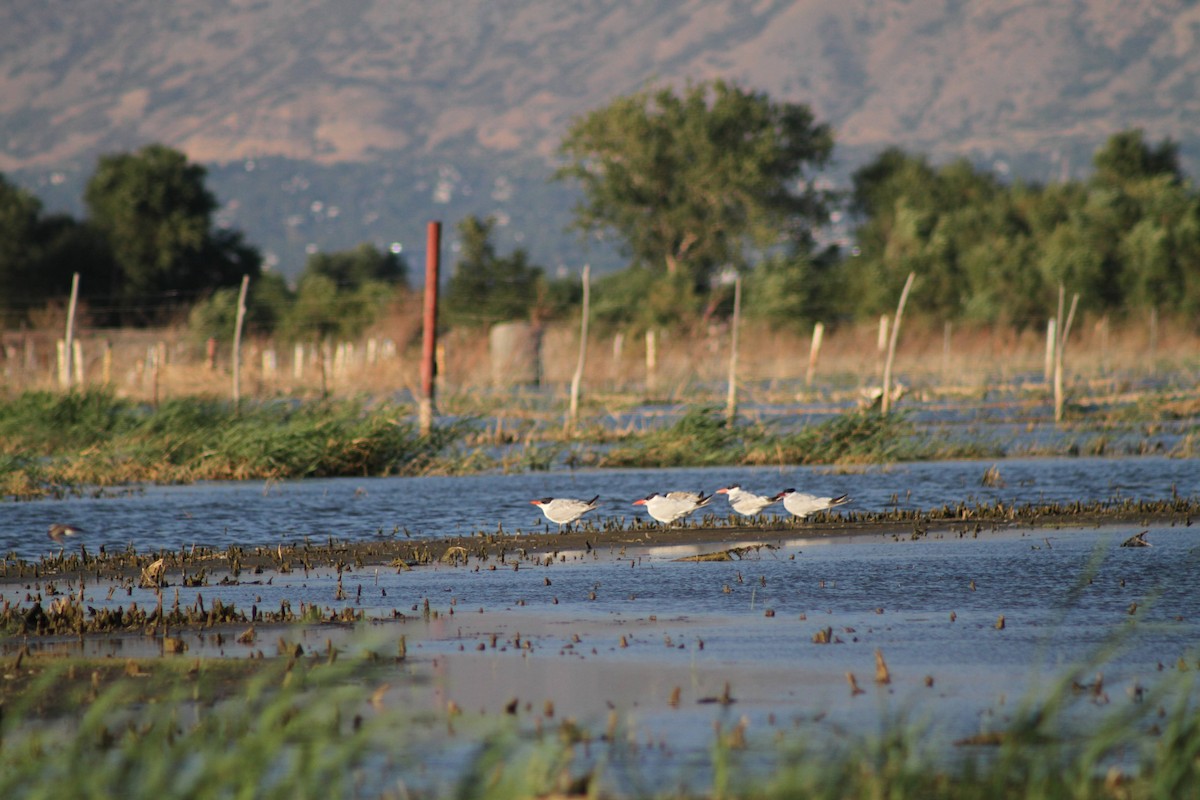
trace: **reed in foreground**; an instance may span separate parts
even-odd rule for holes
[[[641,751],[634,722],[611,717],[606,730],[594,730],[569,719],[531,726],[512,714],[490,719],[468,715],[454,707],[422,713],[393,693],[429,691],[402,664],[319,652],[302,655],[299,647],[291,654],[245,666],[198,661],[186,670],[160,662],[127,662],[121,676],[98,679],[99,665],[71,662],[38,672],[27,663],[4,664],[6,673],[35,672],[19,693],[7,694],[0,724],[0,796],[15,799],[51,797],[254,797],[391,798],[395,797],[524,798],[548,797],[805,798],[840,800],[845,797],[1124,800],[1183,797],[1200,782],[1200,719],[1195,712],[1195,672],[1176,672],[1138,697],[1100,712],[1073,685],[1078,672],[1068,674],[1041,700],[1026,703],[1005,728],[949,744],[905,720],[884,720],[879,734],[812,740],[798,735],[757,739],[739,727],[715,729],[709,751],[671,766],[669,752]],[[1087,725],[1073,715],[1087,705]]]

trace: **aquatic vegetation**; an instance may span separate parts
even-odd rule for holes
[[[918,430],[904,414],[883,415],[874,411],[851,411],[792,431],[778,432],[763,424],[740,421],[730,422],[713,407],[699,407],[690,410],[671,427],[647,433],[622,446],[615,447],[599,459],[602,466],[645,466],[668,467],[722,465],[780,465],[850,463],[854,464],[953,458],[998,457],[1003,455],[998,448],[979,443],[955,442]]]
[[[743,720],[716,724],[708,751],[673,760],[668,742],[657,751],[639,746],[637,719],[612,712],[603,726],[554,717],[553,708],[523,713],[514,701],[503,715],[467,715],[452,701],[428,711],[404,698],[426,692],[423,678],[405,666],[403,637],[397,645],[378,641],[365,649],[304,647],[280,640],[278,657],[248,659],[90,659],[19,655],[2,664],[8,681],[0,725],[0,795],[7,797],[228,797],[232,796],[388,798],[397,796],[493,798],[670,796],[680,798],[843,798],[847,797],[994,798],[1149,798],[1185,796],[1200,780],[1200,717],[1195,714],[1195,672],[1179,671],[1119,703],[1098,704],[1095,690],[1079,686],[1080,667],[1063,673],[1043,696],[1022,702],[1007,721],[950,744],[902,715],[883,717],[878,732],[819,737],[780,728],[752,732]],[[733,709],[738,692],[728,685],[712,702]],[[1082,725],[1072,715],[1083,707],[1089,722]]]
[[[419,474],[432,468],[445,449],[465,433],[467,421],[438,427],[429,436],[420,436],[408,407],[356,400],[303,403],[267,402],[234,408],[227,402],[202,398],[174,399],[156,408],[140,407],[97,391],[78,394],[29,393],[0,404],[0,432],[5,443],[0,454],[0,485],[6,495],[25,498],[79,492],[83,486],[101,487],[143,482],[175,483],[209,479],[275,479],[355,475]]]

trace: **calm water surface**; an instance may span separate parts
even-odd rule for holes
[[[69,522],[87,529],[89,547],[132,545],[140,551],[188,546],[267,545],[309,537],[360,540],[383,536],[439,537],[473,533],[540,529],[546,522],[528,500],[545,496],[601,497],[601,507],[587,519],[630,520],[645,513],[631,502],[652,492],[682,489],[710,491],[733,482],[765,495],[791,486],[819,495],[848,493],[854,501],[843,510],[869,512],[894,508],[927,509],[949,503],[1002,500],[1008,503],[1091,501],[1130,498],[1151,500],[1180,495],[1193,498],[1200,490],[1200,460],[1149,457],[1004,460],[997,462],[1003,486],[981,486],[981,478],[992,462],[969,461],[900,464],[844,474],[827,468],[738,468],[584,471],[453,477],[328,479],[288,482],[205,483],[176,487],[148,487],[132,496],[0,504],[0,552],[31,559],[58,549],[44,535],[51,522]],[[730,512],[723,497],[717,497],[708,509],[722,518]]]
[[[433,673],[426,684],[397,678],[394,700],[407,708],[443,709],[450,699],[467,712],[462,726],[504,722],[504,705],[517,698],[526,704],[525,723],[551,702],[557,714],[600,731],[615,710],[634,741],[658,745],[610,749],[607,779],[620,790],[653,774],[657,791],[712,784],[707,757],[715,726],[743,725],[766,749],[780,731],[797,732],[820,747],[878,732],[889,718],[929,726],[931,744],[1004,728],[1028,699],[1045,696],[1063,681],[1103,685],[1095,695],[1082,690],[1063,724],[1090,725],[1146,696],[1165,706],[1195,697],[1185,678],[1200,667],[1200,525],[1151,526],[1149,548],[1119,547],[1140,526],[988,531],[975,535],[808,537],[799,528],[734,562],[678,562],[694,548],[608,548],[563,554],[552,564],[477,563],[400,571],[386,567],[240,576],[238,584],[169,588],[165,602],[229,601],[240,609],[314,606],[326,615],[349,608],[392,620],[344,629],[318,626],[291,632],[313,651],[329,646],[392,653],[404,636],[412,663]],[[148,548],[269,544],[308,537],[358,539],[408,534],[416,538],[543,527],[539,513],[527,500],[546,495],[603,496],[600,516],[630,519],[641,513],[629,503],[652,490],[716,488],[735,481],[762,493],[792,486],[824,494],[851,493],[851,510],[920,509],[961,502],[1059,502],[1197,495],[1200,462],[1144,458],[1000,461],[1001,486],[980,486],[989,462],[907,464],[849,474],[817,469],[635,470],[441,478],[340,479],[286,483],[153,487],[129,497],[0,505],[0,547],[31,559],[53,550],[44,529],[52,521],[67,520],[89,529],[87,543]],[[434,785],[470,757],[471,745],[438,737],[421,773]],[[274,653],[274,639],[245,644],[199,631],[189,635],[190,651],[244,658],[255,649]],[[152,591],[83,587],[88,604],[155,605]],[[120,655],[158,646],[156,639],[132,635],[98,640],[98,653]],[[874,683],[877,651],[886,658],[892,683]],[[23,602],[31,587],[0,587],[4,600]],[[729,686],[734,704],[709,703]],[[851,695],[847,675],[853,674],[864,693]],[[816,644],[813,636],[828,630],[833,643]],[[412,779],[411,764],[387,767]],[[676,688],[682,695],[678,707],[666,701]]]

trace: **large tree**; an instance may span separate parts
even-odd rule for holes
[[[43,217],[41,201],[26,190],[15,186],[0,174],[0,319],[0,323],[7,326],[28,321],[30,312],[57,298],[64,298],[69,293],[72,273],[105,268],[111,261],[107,246],[91,227],[61,213]]]
[[[560,147],[569,163],[556,172],[556,178],[577,180],[583,187],[584,200],[576,209],[576,227],[587,233],[615,233],[637,265],[672,275],[684,275],[701,285],[726,264],[745,265],[748,246],[765,250],[781,244],[811,243],[811,230],[828,219],[827,196],[815,188],[809,170],[825,165],[834,147],[830,127],[817,123],[806,105],[772,102],[765,94],[748,91],[722,80],[687,86],[679,95],[669,88],[643,91],[617,100],[574,121]]]
[[[238,232],[212,230],[212,216],[218,204],[205,185],[206,169],[201,165],[190,163],[183,153],[157,143],[134,152],[102,156],[84,194],[92,224],[105,235],[112,251],[115,267],[105,282],[108,293],[136,312],[124,315],[125,321],[152,320],[160,316],[167,296],[185,297],[238,282],[244,274],[258,275],[261,264],[257,251],[244,243]]]
[[[407,263],[399,254],[388,251],[381,251],[371,243],[363,243],[354,248],[330,253],[316,253],[308,258],[305,269],[305,275],[320,274],[332,279],[339,287],[355,290],[370,282],[376,282],[402,286],[407,286]]]
[[[11,184],[0,174],[0,301],[10,313],[20,313],[18,306],[26,297],[27,288],[36,271],[38,227],[42,208],[40,200],[27,191]]]
[[[315,253],[309,257],[299,281],[295,302],[285,316],[281,327],[288,337],[298,340],[317,340],[329,337],[348,338],[358,336],[377,320],[398,291],[407,287],[407,264],[398,254],[382,251],[370,243],[363,243],[351,249],[329,253]]]
[[[499,256],[491,239],[497,221],[491,217],[484,219],[469,215],[459,223],[458,230],[461,237],[461,253],[455,265],[444,299],[445,321],[451,325],[481,326],[503,321],[527,319],[540,316],[547,310],[548,296],[542,268],[529,263],[527,253],[520,247],[507,256]]]

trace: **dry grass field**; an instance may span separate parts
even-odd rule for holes
[[[419,391],[421,339],[419,310],[407,307],[390,316],[360,340],[300,345],[250,337],[243,343],[241,389],[242,398],[375,396],[404,399]],[[1046,330],[987,327],[969,328],[906,320],[900,336],[893,375],[909,395],[930,399],[979,398],[996,391],[1042,389],[1046,363]],[[605,403],[655,402],[724,402],[729,371],[730,333],[728,325],[714,325],[698,331],[664,330],[654,334],[654,365],[647,363],[648,337],[606,333],[590,336],[582,386],[585,398]],[[884,354],[877,325],[845,325],[827,328],[808,383],[812,337],[745,324],[741,332],[737,376],[742,401],[780,403],[845,400],[863,395],[880,385]],[[211,348],[182,327],[148,330],[82,330],[76,339],[73,386],[108,386],[118,396],[152,403],[179,396],[229,396],[232,391],[231,345],[223,343]],[[1187,392],[1195,387],[1200,364],[1200,336],[1178,321],[1128,320],[1121,324],[1086,318],[1074,325],[1066,351],[1066,383],[1073,398],[1118,396],[1148,389]],[[450,330],[438,340],[438,405],[443,411],[500,404],[515,397],[539,397],[545,402],[565,401],[580,349],[576,327],[557,322],[542,329],[540,343],[514,352],[491,352],[487,330]],[[6,393],[65,387],[59,330],[4,333],[0,362]]]

